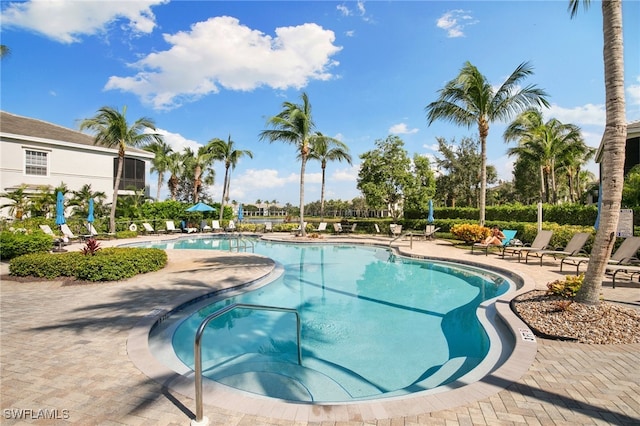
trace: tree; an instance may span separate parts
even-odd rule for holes
[[[1,205],[0,208],[9,208],[9,214],[14,216],[18,220],[23,220],[24,213],[28,211],[30,205],[30,201],[25,192],[27,186],[23,185],[18,188],[12,191],[0,194],[0,197],[6,198],[12,201],[10,203]]]
[[[106,193],[99,191],[94,192],[91,188],[91,184],[85,184],[77,191],[72,191],[73,195],[69,202],[69,206],[73,206],[73,214],[87,217],[89,208],[89,199],[94,198],[94,215],[98,216],[102,213],[104,200],[106,199]],[[54,192],[53,201],[55,206],[55,194]]]
[[[574,125],[561,123],[558,119],[553,119],[543,122],[542,114],[540,110],[533,108],[523,112],[506,128],[503,136],[506,142],[513,141],[518,141],[518,147],[508,149],[508,154],[522,156],[538,164],[539,170],[541,201],[557,203],[558,195],[556,176],[556,170],[564,164],[575,163],[578,152],[583,153],[588,150],[578,127]]]
[[[625,113],[623,33],[622,8],[622,0],[602,1],[604,74],[606,101],[606,121],[604,134],[602,140],[601,179],[601,201],[600,220],[583,283],[576,296],[576,302],[598,305],[603,276],[614,245],[621,204],[624,179],[624,160],[627,129]],[[577,14],[580,0],[569,0],[569,9],[572,18]],[[589,0],[582,0],[585,8],[589,6]]]
[[[520,84],[527,77],[533,73],[532,68],[527,62],[520,64],[499,88],[495,91],[484,75],[474,66],[470,62],[466,62],[457,77],[447,83],[444,88],[439,91],[440,95],[438,99],[426,106],[428,125],[439,119],[470,128],[473,124],[477,124],[480,140],[481,154],[479,214],[479,223],[484,226],[487,176],[486,163],[486,144],[490,123],[509,120],[512,116],[532,105],[541,105],[548,106],[545,92],[532,84],[521,89]]]
[[[110,148],[118,148],[118,165],[114,185],[113,196],[110,214],[110,233],[116,233],[116,228],[115,219],[117,204],[118,191],[123,171],[126,147],[130,146],[134,147],[148,144],[154,141],[160,142],[162,140],[159,134],[153,133],[147,133],[148,130],[155,131],[156,129],[153,120],[145,117],[137,119],[133,124],[129,125],[126,118],[126,113],[127,107],[124,106],[122,112],[110,107],[102,107],[94,117],[82,120],[80,124],[80,130],[90,130],[95,132],[94,144],[101,145]]]
[[[309,159],[317,160],[321,163],[322,175],[320,208],[320,216],[324,218],[324,199],[325,193],[326,171],[327,161],[346,161],[350,166],[352,163],[352,159],[346,144],[334,138],[324,136],[318,131],[312,140],[312,144]]]
[[[156,141],[143,148],[145,150],[154,154],[154,158],[152,161],[152,165],[151,172],[155,172],[158,174],[157,185],[157,191],[156,200],[160,202],[160,196],[161,190],[164,180],[164,175],[168,170],[169,164],[169,155],[174,152],[169,144],[162,140],[160,141]]]
[[[458,144],[453,140],[449,144],[442,138],[436,138],[441,156],[436,158],[437,165],[445,174],[439,177],[439,194],[444,197],[445,204],[454,207],[458,205],[470,207],[479,205],[479,197],[481,182],[481,156],[478,150],[478,142],[465,136]],[[486,166],[486,182],[493,183],[498,178],[494,166]]]
[[[405,209],[423,212],[428,212],[428,201],[435,196],[436,185],[436,181],[434,173],[431,169],[429,159],[426,157],[414,153],[413,162],[413,181],[407,191],[405,202]]]
[[[360,154],[362,161],[358,175],[357,187],[363,194],[368,205],[375,209],[389,209],[394,220],[398,219],[400,215],[400,205],[404,197],[404,192],[411,184],[413,180],[411,173],[411,161],[404,147],[404,143],[398,136],[390,135],[384,140],[375,140],[376,149]]]
[[[11,51],[10,51],[9,47],[3,44],[0,44],[0,58],[3,58],[10,55]]]
[[[630,170],[625,179],[623,189],[622,198],[624,206],[629,208],[636,207],[640,206],[640,165],[636,165]]]
[[[210,148],[215,158],[224,162],[225,166],[225,173],[221,205],[219,218],[222,222],[223,217],[225,201],[228,201],[229,197],[230,177],[231,170],[234,170],[239,160],[244,156],[248,156],[249,158],[253,158],[253,153],[248,150],[239,150],[234,147],[235,142],[231,140],[231,136],[229,134],[227,142],[216,138],[209,141]]]
[[[182,174],[184,166],[183,161],[184,155],[177,152],[173,152],[168,155],[167,160],[167,172],[170,173],[170,176],[167,183],[170,191],[171,200],[176,201],[179,186],[180,178]]]
[[[297,104],[287,101],[282,104],[282,111],[277,115],[270,117],[267,121],[267,125],[273,128],[265,130],[260,133],[260,140],[266,140],[270,142],[281,141],[295,146],[298,152],[298,157],[301,161],[300,180],[300,200],[299,205],[300,211],[299,215],[300,219],[299,223],[302,237],[306,236],[306,232],[304,224],[304,183],[306,164],[309,156],[311,140],[315,129],[315,124],[313,120],[310,101],[307,94],[303,92],[301,96],[302,104]]]
[[[213,152],[214,140],[210,140],[206,145],[198,147],[197,153],[189,148],[185,149],[184,160],[184,167],[183,172],[192,177],[192,199],[194,203],[198,203],[200,198],[200,191],[202,190],[203,184],[212,185],[214,181],[215,173],[212,167],[216,158]]]

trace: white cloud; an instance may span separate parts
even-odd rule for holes
[[[447,37],[451,38],[464,37],[464,29],[470,25],[476,24],[478,21],[471,16],[468,11],[456,9],[444,13],[436,22],[437,27],[447,31]]]
[[[423,147],[424,148],[431,151],[435,151],[438,152],[439,148],[439,146],[436,142],[435,144],[424,144],[422,145]]]
[[[352,14],[350,10],[346,5],[342,4],[343,5],[337,5],[336,8],[343,16],[349,16]]]
[[[2,11],[2,27],[19,27],[39,33],[47,37],[62,43],[71,43],[78,42],[81,35],[92,35],[106,31],[109,25],[120,19],[128,21],[128,29],[135,33],[151,33],[156,25],[154,15],[151,11],[151,6],[167,3],[167,0],[94,1],[60,0],[56,1],[30,1],[23,3],[13,2]]]
[[[275,89],[302,88],[312,80],[327,80],[334,77],[328,70],[339,63],[330,58],[342,49],[334,45],[335,37],[334,33],[315,24],[309,23],[293,27],[276,27],[275,38],[240,24],[236,17],[216,17],[192,25],[190,31],[182,31],[175,34],[165,34],[164,39],[172,47],[168,50],[152,53],[130,66],[139,70],[136,75],[128,77],[111,76],[105,86],[106,90],[118,89],[136,94],[146,103],[157,109],[172,109],[187,101],[192,101],[211,93],[217,93],[221,87],[230,90],[249,91],[262,86],[269,86]]]
[[[626,90],[627,94],[627,102],[631,105],[640,105],[640,75],[636,79],[637,84],[632,84],[628,86]]]
[[[186,148],[190,148],[195,151],[196,151],[203,145],[195,141],[186,138],[179,134],[170,132],[166,130],[160,129],[156,129],[155,133],[160,134],[165,142],[176,152],[182,152]]]
[[[553,118],[555,118],[566,124],[572,124],[580,126],[586,125],[603,126],[605,125],[606,118],[605,105],[600,105],[588,104],[571,108],[567,108],[561,107],[555,104],[552,104],[549,109],[543,111],[546,120]]]
[[[354,37],[355,35],[355,30],[350,30],[345,32],[345,36],[350,37]]]
[[[399,124],[392,125],[389,129],[389,133],[394,134],[413,134],[418,132],[419,130],[418,128],[408,129],[406,123],[397,123]]]
[[[336,8],[342,16],[352,16],[356,15],[362,18],[363,21],[368,22],[372,20],[366,13],[365,2],[360,0],[356,2],[355,10],[350,9],[347,5],[343,3],[343,4],[336,6]]]
[[[360,168],[360,164],[355,164],[349,167],[338,169],[331,174],[330,178],[332,181],[349,182],[356,182]]]

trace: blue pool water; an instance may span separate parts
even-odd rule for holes
[[[158,335],[169,336],[176,356],[188,368],[193,369],[193,343],[196,330],[204,318],[221,308],[234,302],[294,308],[299,312],[302,324],[302,366],[297,365],[296,325],[295,316],[289,313],[236,309],[211,322],[204,334],[202,352],[204,376],[246,391],[289,400],[323,402],[349,401],[393,396],[430,389],[455,381],[475,368],[489,352],[489,340],[475,313],[479,304],[506,292],[511,284],[506,278],[487,271],[465,266],[396,257],[384,248],[353,245],[321,244],[289,244],[252,240],[248,247],[257,254],[268,256],[283,266],[283,272],[276,280],[253,291],[215,302],[186,314],[167,331],[157,331]],[[195,238],[168,243],[173,249],[228,249],[229,240],[214,238]],[[165,249],[167,244],[153,244]]]

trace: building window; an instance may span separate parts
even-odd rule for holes
[[[48,152],[29,150],[25,150],[25,174],[30,175],[43,176],[47,176],[48,172]]]
[[[137,159],[125,157],[124,166],[123,171],[118,190],[128,190],[134,188],[137,190],[141,190],[145,189],[145,162]],[[118,162],[118,158],[114,158],[114,185],[115,183],[115,179],[117,172]]]

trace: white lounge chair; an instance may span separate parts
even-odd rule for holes
[[[220,225],[219,220],[212,220],[212,231],[214,232],[223,231],[223,229]]]
[[[158,234],[159,232],[155,230],[154,229],[151,224],[150,224],[147,222],[143,222],[142,225],[144,229],[145,233],[154,234]]]
[[[297,225],[299,226],[291,231],[291,232],[295,234],[301,233],[302,229],[301,230],[300,225]],[[308,222],[303,222],[303,226],[306,231],[307,223]]]
[[[70,230],[70,229],[66,223],[60,225],[61,232],[63,233],[64,237],[68,238],[72,242],[81,238],[77,236]]]
[[[327,223],[325,222],[320,222],[320,223],[317,228],[312,231],[317,232],[322,232],[326,231],[327,225]]]
[[[568,242],[566,247],[552,250],[528,251],[525,259],[525,263],[528,263],[529,256],[540,258],[540,265],[542,266],[544,256],[548,255],[553,256],[554,260],[558,257],[576,256],[583,251],[583,248],[592,233],[583,232],[585,233],[578,233],[574,234],[569,242]]]
[[[273,232],[273,226],[271,221],[265,223],[265,228],[264,232]]]
[[[638,262],[637,253],[640,248],[640,237],[627,237],[618,248],[611,256],[608,263],[611,265],[620,265]],[[562,259],[560,267],[561,273],[564,264],[572,265],[576,266],[576,275],[578,275],[580,266],[589,262],[589,257],[581,256],[567,256]]]
[[[107,232],[105,233],[100,233],[97,231],[92,223],[87,223],[85,224],[89,233],[90,234],[86,235],[82,236],[86,239],[87,237],[92,238],[100,236],[104,236],[108,239],[115,238],[116,234]]]
[[[549,230],[540,230],[533,241],[530,246],[502,246],[502,259],[508,251],[512,255],[518,255],[518,262],[520,262],[523,253],[534,251],[540,251],[549,249],[549,243],[553,235],[553,231]]]
[[[46,234],[52,237],[57,238],[57,237],[53,232],[49,225],[43,224],[38,226],[40,227],[40,229]]]
[[[233,220],[230,220],[228,225],[226,229],[226,231],[230,232],[234,232],[236,229],[236,228],[235,224]]]
[[[374,226],[376,233],[376,234],[380,234],[381,232],[378,224],[376,223],[375,222]]]
[[[167,221],[166,222],[166,227],[167,233],[175,233],[182,232],[181,230],[176,228],[174,222],[171,220]]]
[[[338,233],[343,233],[344,231],[342,227],[341,223],[335,223],[333,224],[334,230],[334,232],[340,234]]]
[[[397,237],[401,235],[403,226],[400,224],[390,224],[390,231],[393,237]]]

